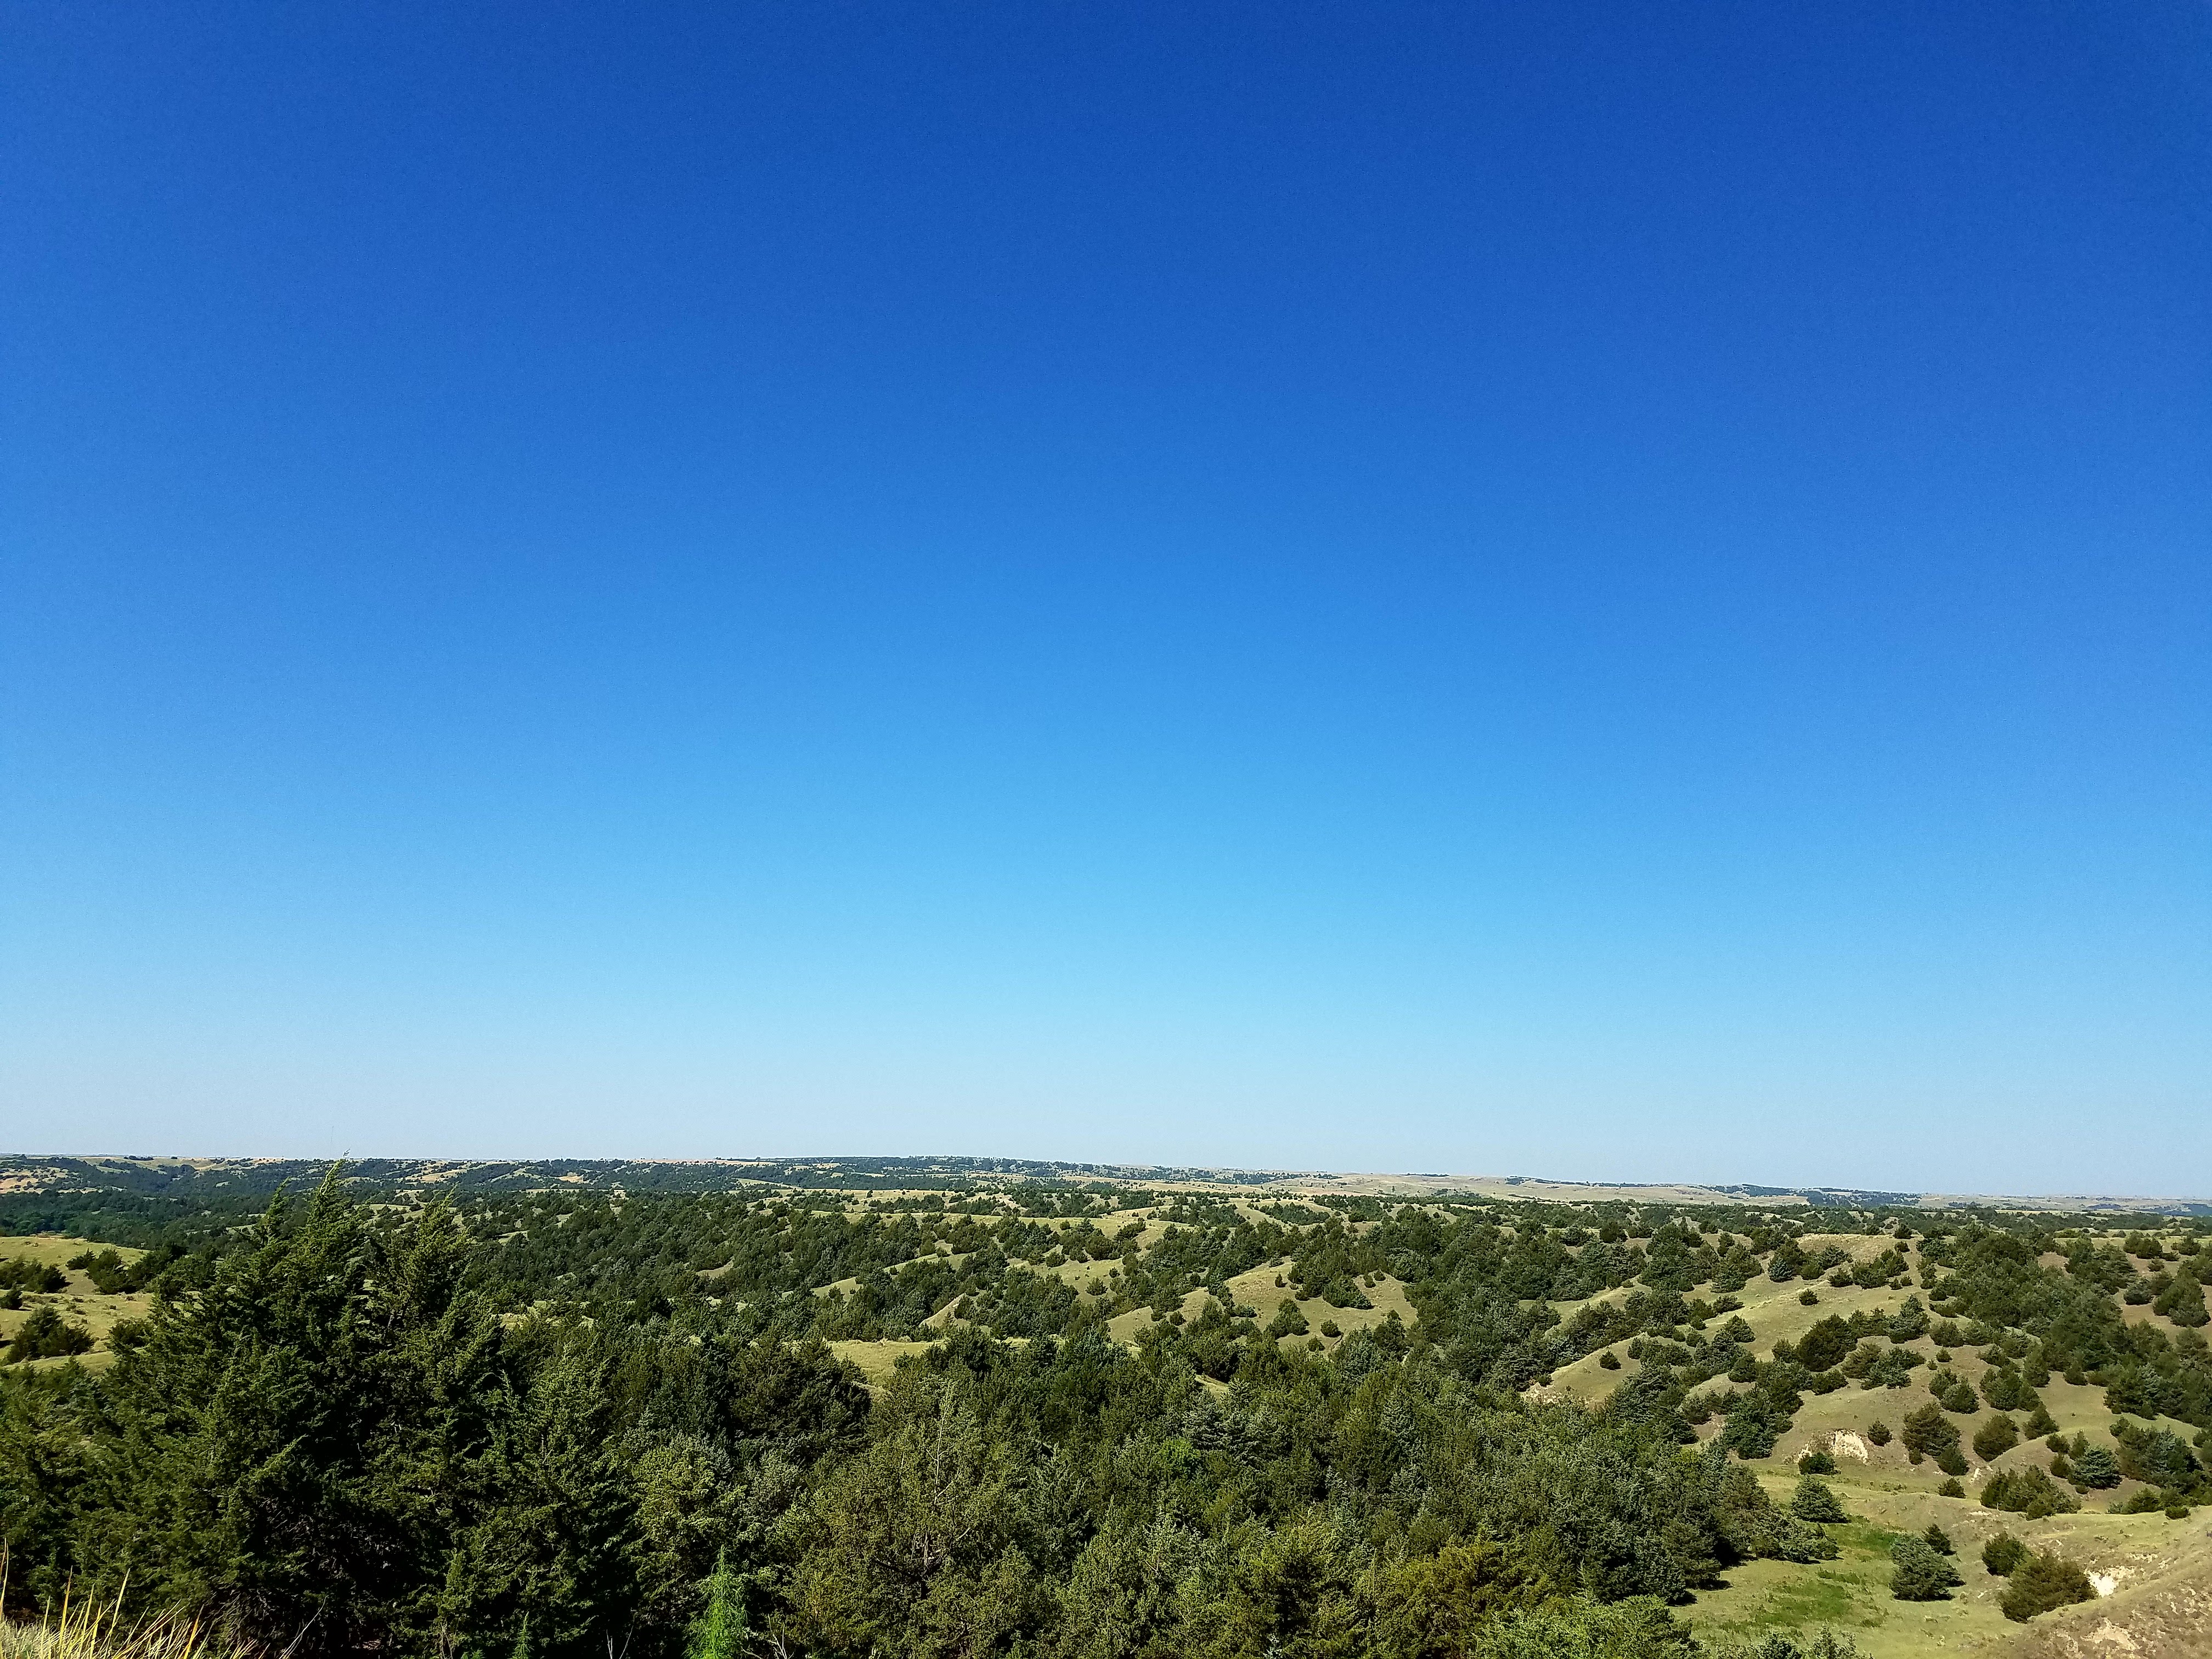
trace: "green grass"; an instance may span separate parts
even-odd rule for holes
[[[96,1368],[112,1362],[113,1355],[106,1346],[107,1334],[121,1321],[143,1317],[150,1309],[153,1298],[143,1294],[107,1296],[100,1294],[83,1270],[67,1270],[68,1287],[60,1292],[25,1295],[21,1310],[0,1310],[0,1348],[39,1306],[53,1305],[69,1322],[85,1327],[95,1339],[95,1350],[78,1358],[80,1363]],[[58,1267],[83,1252],[112,1247],[127,1263],[145,1254],[131,1248],[91,1245],[82,1240],[51,1235],[0,1236],[0,1260],[26,1257]],[[65,1358],[23,1362],[33,1367],[52,1367],[69,1364]]]
[[[2114,1655],[2173,1659],[2209,1650],[2201,1638],[2212,1603],[2212,1541],[2203,1520],[2084,1513],[2033,1522],[1925,1491],[1881,1485],[1845,1473],[1831,1481],[1855,1519],[1827,1530],[1842,1552],[1835,1562],[1808,1565],[1754,1561],[1728,1570],[1724,1588],[1700,1592],[1686,1616],[1702,1632],[1737,1637],[1832,1628],[1850,1634],[1871,1659],[1930,1659],[1955,1654]],[[1981,1547],[2002,1528],[2038,1550],[2054,1551],[2081,1562],[2090,1572],[2118,1575],[2113,1595],[2020,1626],[2004,1619],[1996,1604],[2005,1582],[1987,1573],[1978,1559]],[[1899,1536],[1920,1533],[1932,1521],[1952,1535],[1963,1583],[1948,1601],[1899,1603],[1888,1595],[1889,1549]],[[1795,1477],[1762,1475],[1770,1496],[1784,1500]],[[2090,1637],[2108,1624],[2139,1644],[2131,1650],[2105,1636]]]
[[[1776,1625],[1793,1629],[1869,1626],[1880,1622],[1878,1614],[1864,1605],[1869,1599],[1865,1575],[1821,1567],[1809,1578],[1778,1585],[1770,1595],[1767,1602]]]

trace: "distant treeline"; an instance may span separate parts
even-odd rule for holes
[[[427,1186],[456,1193],[526,1191],[556,1183],[587,1192],[729,1193],[771,1187],[842,1190],[964,1189],[1012,1184],[1069,1188],[1203,1182],[1250,1188],[1284,1180],[1283,1173],[967,1158],[838,1157],[712,1162],[627,1160],[444,1161],[419,1159],[364,1159],[349,1164],[349,1181],[358,1188],[399,1190]],[[315,1184],[327,1165],[324,1160],[100,1158],[0,1155],[0,1177],[33,1178],[45,1190],[125,1193],[146,1196],[267,1198],[281,1189]]]

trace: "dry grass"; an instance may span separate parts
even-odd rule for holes
[[[1335,1308],[1317,1297],[1300,1300],[1291,1287],[1275,1285],[1277,1277],[1285,1275],[1284,1267],[1269,1264],[1230,1279],[1225,1285],[1237,1304],[1251,1307],[1262,1327],[1273,1319],[1282,1303],[1294,1302],[1316,1336],[1324,1320],[1334,1322],[1344,1337],[1357,1329],[1382,1325],[1395,1310],[1409,1331],[1419,1317],[1407,1297],[1404,1285],[1384,1274],[1364,1291],[1374,1306],[1364,1310]],[[1140,1307],[1115,1316],[1107,1322],[1109,1334],[1123,1343],[1133,1344],[1139,1332],[1153,1322],[1151,1309]],[[1203,1310],[1211,1293],[1204,1288],[1187,1292],[1180,1304],[1187,1320],[1194,1318]],[[1333,1349],[1342,1338],[1320,1337],[1323,1349]],[[1306,1337],[1281,1340],[1304,1345]]]
[[[19,1621],[0,1617],[0,1659],[230,1659],[232,1650],[197,1618],[169,1613],[129,1623],[121,1620],[119,1595],[112,1604],[66,1594],[58,1612],[45,1620]],[[4,1595],[5,1575],[0,1572],[0,1595]]]
[[[836,1340],[828,1345],[838,1358],[854,1363],[871,1389],[878,1389],[890,1382],[899,1358],[927,1352],[933,1344],[927,1341],[908,1341],[894,1340]]]

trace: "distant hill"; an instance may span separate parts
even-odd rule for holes
[[[875,1191],[951,1191],[1022,1184],[1075,1188],[1139,1185],[1160,1189],[1389,1196],[1461,1194],[1567,1202],[1803,1205],[1827,1208],[1984,1208],[2076,1213],[2212,1215],[2212,1199],[2121,1194],[1966,1194],[1742,1184],[1576,1182],[1519,1176],[1304,1171],[958,1157],[826,1157],[679,1160],[463,1160],[367,1158],[348,1162],[349,1174],[368,1186],[394,1189],[437,1188],[457,1192],[517,1192],[556,1187],[588,1191],[718,1193],[765,1188]],[[320,1180],[327,1160],[105,1155],[0,1154],[0,1194],[97,1190],[152,1197],[252,1198]]]

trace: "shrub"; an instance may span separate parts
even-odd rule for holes
[[[1922,1534],[1922,1540],[1938,1553],[1948,1557],[1955,1553],[1955,1547],[1947,1531],[1936,1523],[1931,1522]]]
[[[2081,1567],[2067,1559],[2051,1553],[2036,1553],[2017,1565],[2009,1577],[2009,1583],[2000,1600],[2000,1608],[2007,1619],[2022,1623],[2046,1611],[2092,1599],[2094,1594]]]
[[[2000,1530],[1983,1548],[1981,1558],[1987,1571],[1993,1576],[2004,1577],[2010,1575],[2028,1555],[2027,1547],[2008,1531]]]
[[[29,1315],[0,1358],[0,1363],[14,1363],[28,1359],[68,1357],[89,1351],[94,1340],[83,1327],[69,1324],[52,1306],[41,1306]]]
[[[750,1649],[747,1620],[739,1578],[729,1568],[726,1552],[718,1558],[715,1571],[706,1583],[707,1606],[700,1619],[692,1626],[686,1659],[739,1659]]]
[[[1816,1292],[1808,1288],[1800,1292],[1798,1299],[1802,1305],[1811,1306],[1818,1305],[1819,1298]]]
[[[1599,1358],[1600,1368],[1609,1370],[1618,1370],[1621,1369],[1621,1362],[1611,1349],[1602,1351]]]
[[[1872,1444],[1878,1447],[1887,1445],[1893,1437],[1892,1432],[1884,1422],[1878,1420],[1869,1425],[1866,1437]]]
[[[1917,1297],[1909,1296],[1897,1315],[1887,1322],[1887,1333],[1893,1342],[1909,1341],[1926,1333],[1929,1322],[1925,1310]]]
[[[1791,1513],[1799,1520],[1819,1523],[1841,1522],[1849,1517],[1831,1488],[1809,1474],[1801,1479],[1793,1494],[1790,1504]]]
[[[2112,1506],[2110,1512],[2123,1514],[2148,1514],[2162,1512],[2177,1501],[2174,1496],[2155,1488],[2148,1487],[2139,1491],[2125,1501]],[[2187,1507],[2185,1502],[2179,1504],[2185,1516]]]
[[[1482,1624],[1479,1636],[1470,1642],[1422,1650],[1465,1653],[1472,1659],[1683,1659],[1700,1651],[1683,1626],[1654,1597],[1640,1596],[1609,1603],[1577,1595],[1510,1611]],[[1834,1659],[1851,1659],[1850,1650],[1838,1650]],[[1804,1659],[1817,1659],[1809,1650]]]
[[[2032,1466],[1992,1474],[1981,1490],[1980,1501],[1987,1508],[2021,1514],[2030,1519],[2040,1519],[2050,1515],[2078,1511],[2079,1502],[2062,1489],[2042,1468]]]
[[[1891,1594],[1897,1600],[1914,1601],[1948,1600],[1951,1589],[1964,1582],[1952,1564],[1919,1538],[1900,1538],[1892,1549],[1893,1568],[1890,1581]]]
[[[1938,1488],[1938,1495],[1948,1498],[1962,1498],[1966,1495],[1964,1488],[1959,1479],[1952,1478],[1943,1481]]]
[[[1794,1395],[1785,1393],[1778,1396],[1763,1387],[1728,1397],[1721,1405],[1727,1420],[1717,1440],[1742,1459],[1763,1458],[1771,1455],[1778,1437],[1790,1427],[1791,1415],[1798,1403]]]
[[[1940,1457],[1944,1452],[1954,1452],[1960,1443],[1960,1431],[1946,1417],[1940,1405],[1932,1401],[1907,1414],[1904,1419],[1902,1439],[1908,1454],[1915,1462],[1924,1457]]]
[[[1702,1644],[1698,1651],[1707,1659],[1863,1659],[1863,1651],[1850,1638],[1825,1629],[1802,1638],[1776,1632],[1767,1633],[1754,1643],[1724,1642],[1718,1645]]]
[[[2122,1441],[2118,1461],[2123,1474],[2154,1486],[2186,1488],[2195,1485],[2200,1468],[2187,1443],[2168,1430],[2133,1432]]]
[[[1815,1323],[1796,1346],[1797,1361],[1808,1373],[1830,1370],[1840,1363],[1856,1345],[1853,1334],[1844,1321],[1832,1315]]]
[[[2019,1443],[2020,1437],[2016,1425],[2008,1415],[2000,1413],[1981,1426],[1973,1436],[1972,1447],[1976,1455],[1984,1462],[1992,1462]]]
[[[2072,1482],[2083,1489],[2106,1489],[2117,1486],[2121,1477],[2118,1459],[2109,1448],[2093,1444],[2077,1450],[2072,1459]]]
[[[1797,1461],[1798,1470],[1802,1475],[1832,1474],[1837,1473],[1837,1466],[1833,1457],[1826,1449],[1815,1448],[1801,1455]]]
[[[68,1284],[66,1274],[51,1264],[40,1263],[27,1255],[0,1261],[0,1285],[27,1292],[52,1294],[64,1290]]]

